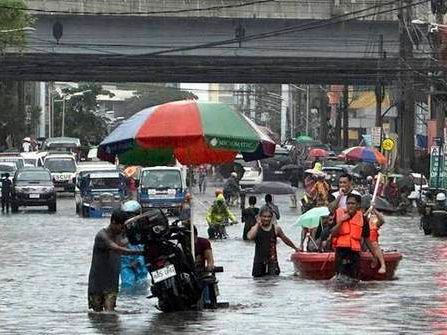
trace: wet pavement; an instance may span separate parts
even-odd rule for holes
[[[212,243],[217,265],[223,266],[226,272],[219,274],[221,300],[230,302],[230,308],[212,311],[163,314],[154,307],[157,301],[146,299],[146,292],[135,294],[120,294],[116,314],[88,314],[86,294],[93,241],[96,232],[108,223],[108,219],[84,219],[75,215],[74,198],[59,198],[57,214],[50,214],[44,209],[24,209],[17,214],[0,215],[0,334],[211,334],[277,334],[366,334],[446,334],[447,327],[447,240],[423,236],[417,215],[404,217],[388,217],[381,234],[383,249],[397,249],[404,255],[397,272],[397,279],[389,282],[365,282],[350,290],[339,290],[328,281],[305,280],[293,274],[293,266],[289,259],[291,250],[281,242],[277,245],[282,274],[278,278],[252,279],[251,272],[254,244],[241,240],[242,224],[228,227],[230,239]],[[293,225],[298,214],[297,209],[290,209],[287,195],[274,197],[280,208],[282,217],[280,223],[287,235],[298,244],[300,233]],[[201,235],[207,235],[203,217],[206,207],[210,205],[211,196],[197,195],[194,213]]]

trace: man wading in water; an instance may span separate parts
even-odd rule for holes
[[[100,230],[95,237],[91,266],[89,275],[88,292],[88,303],[90,308],[97,312],[105,311],[108,312],[114,311],[118,292],[120,265],[121,262],[120,255],[142,255],[142,251],[125,248],[120,245],[123,239],[123,233],[125,228],[124,223],[128,217],[119,209],[114,211],[111,217],[111,221],[108,227]]]
[[[247,235],[248,239],[255,240],[255,253],[252,274],[253,277],[261,277],[267,275],[279,275],[280,270],[277,258],[277,252],[276,247],[277,241],[277,237],[280,237],[286,245],[298,251],[298,249],[290,239],[285,235],[280,227],[272,223],[272,219],[274,214],[271,208],[264,206],[261,209],[255,225],[250,230]]]

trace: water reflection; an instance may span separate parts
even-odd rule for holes
[[[88,317],[90,321],[91,326],[100,334],[120,334],[122,331],[120,317],[118,313],[101,313],[89,312]]]

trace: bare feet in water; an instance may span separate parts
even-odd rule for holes
[[[378,271],[379,274],[385,274],[386,273],[386,269],[385,265],[383,266],[381,266]]]

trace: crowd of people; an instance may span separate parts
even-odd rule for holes
[[[318,207],[327,207],[330,215],[322,216],[319,227],[302,229],[301,242],[298,246],[285,234],[278,223],[281,218],[278,206],[274,203],[272,195],[266,194],[262,205],[258,207],[256,196],[248,197],[248,207],[242,209],[241,220],[243,224],[242,237],[245,241],[254,241],[254,253],[252,277],[281,274],[277,253],[277,240],[280,239],[295,252],[306,251],[335,252],[336,278],[347,278],[355,280],[358,276],[360,251],[370,250],[378,264],[378,273],[386,272],[386,265],[379,244],[379,232],[384,220],[383,215],[372,206],[363,206],[360,194],[353,189],[352,178],[349,174],[344,174],[339,177],[339,191],[331,194],[325,183],[324,177],[305,182],[305,188],[312,184],[312,189],[306,188],[306,194],[316,194]],[[147,282],[147,271],[141,271],[145,260],[140,260],[142,252],[141,246],[131,246],[123,237],[125,220],[129,217],[128,213],[138,214],[141,210],[137,202],[133,200],[137,209],[133,211],[120,209],[112,214],[110,225],[98,233],[95,239],[92,262],[89,279],[89,307],[96,311],[113,310],[118,292],[119,276],[120,268],[122,285],[133,286],[140,280]],[[223,190],[216,190],[214,200],[206,214],[209,238],[199,237],[195,227],[195,247],[197,266],[204,270],[214,267],[214,256],[209,239],[226,238],[225,225],[238,223],[236,216],[231,210]],[[178,219],[188,228],[191,224],[191,195],[187,194]]]

